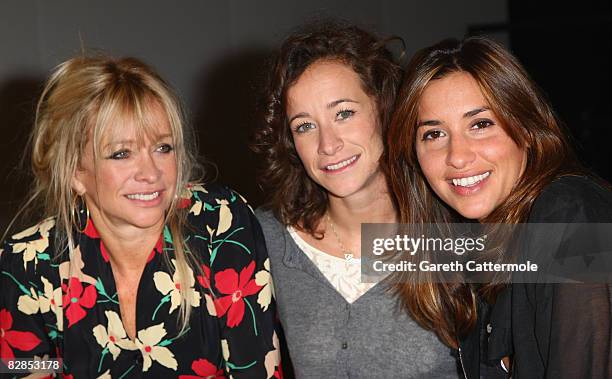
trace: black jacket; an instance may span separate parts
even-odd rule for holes
[[[471,333],[459,341],[460,347],[458,354],[464,377],[469,379],[476,378],[502,379],[510,377],[508,373],[504,371],[500,363],[501,359],[506,356],[512,356],[512,350],[510,308],[511,287],[509,287],[498,296],[495,305],[490,305],[479,299],[478,310],[478,324]]]
[[[501,294],[493,306],[480,303],[478,327],[460,342],[463,365],[467,378],[497,378],[499,358],[512,354],[512,377],[516,379],[531,378],[612,378],[612,289],[609,276],[607,280],[595,279],[588,275],[583,281],[592,283],[571,284],[559,283],[540,276],[537,280],[520,283],[516,281]],[[606,254],[598,262],[603,262],[597,271],[610,274],[612,222],[612,192],[587,177],[567,177],[557,179],[547,187],[535,201],[529,219],[529,224],[556,223],[560,232],[539,236],[534,242],[548,254],[548,258],[556,264],[565,260],[571,268],[580,261],[588,261],[593,248],[583,246],[593,241],[605,245],[604,249],[599,248],[596,252]],[[601,230],[611,230],[607,234]]]

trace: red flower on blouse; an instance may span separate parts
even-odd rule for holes
[[[91,218],[88,218],[86,226],[83,232],[87,236],[92,239],[99,239],[100,246],[100,250],[103,258],[105,262],[109,263],[109,255],[107,250],[103,242],[102,241],[98,231],[97,230]]]
[[[99,239],[100,246],[100,250],[104,261],[108,263],[110,261],[110,257],[107,249],[104,243],[101,239],[101,237],[94,224],[92,220],[88,219],[85,229],[83,231],[84,234],[93,239]],[[147,259],[147,263],[154,259],[155,254],[163,254],[163,239],[161,235],[154,248],[149,255]]]
[[[202,271],[204,275],[198,275],[197,278],[198,281],[201,286],[207,289],[211,289],[210,280],[210,268],[204,264],[202,264],[201,267]]]
[[[154,257],[156,253],[161,255],[163,252],[163,239],[161,235],[154,248],[149,255],[147,259],[147,263],[148,263],[153,260]]]
[[[241,270],[240,275],[232,268],[226,269],[215,274],[215,283],[219,292],[226,295],[215,300],[215,306],[218,317],[224,316],[226,312],[228,313],[227,320],[227,326],[231,328],[240,324],[243,318],[245,309],[244,297],[252,295],[257,293],[261,287],[251,278],[255,269],[255,262],[252,260],[250,264]]]
[[[178,379],[212,379],[225,378],[223,370],[218,368],[207,360],[205,359],[199,359],[192,362],[191,369],[198,375],[180,375]]]
[[[100,240],[100,250],[104,261],[108,263],[110,261],[110,257],[109,256],[108,251],[105,246],[102,240]]]
[[[75,277],[71,277],[68,285],[62,283],[63,297],[63,307],[65,310],[65,314],[69,322],[68,327],[70,327],[82,319],[86,316],[86,311],[82,308],[91,308],[96,304],[97,294],[95,287],[93,285],[89,285],[84,290],[82,283]]]
[[[32,332],[19,331],[11,330],[13,322],[13,319],[9,311],[3,308],[0,312],[0,358],[5,359],[10,359],[15,358],[12,348],[22,351],[30,351],[40,344],[41,340]]]
[[[98,239],[101,237],[100,236],[97,230],[94,225],[92,219],[88,218],[85,229],[83,231],[84,234],[93,239]]]
[[[189,198],[180,198],[177,204],[177,208],[180,209],[184,209],[190,206],[191,204],[191,199]]]

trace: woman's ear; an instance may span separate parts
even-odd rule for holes
[[[74,173],[72,177],[71,184],[72,189],[80,196],[83,196],[86,192],[86,188],[82,180],[82,177],[84,173],[83,171],[77,168]]]

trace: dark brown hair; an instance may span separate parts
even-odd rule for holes
[[[392,54],[385,46],[387,40],[381,40],[356,26],[336,21],[325,21],[307,25],[297,32],[290,35],[282,44],[270,71],[262,117],[263,121],[254,134],[252,149],[263,158],[263,169],[258,180],[268,197],[267,202],[277,218],[286,225],[290,225],[315,235],[316,225],[327,209],[327,192],[309,178],[296,151],[286,116],[286,92],[310,65],[321,60],[338,61],[351,67],[360,77],[363,90],[375,100],[378,114],[385,137],[402,71],[393,60]]]
[[[461,41],[449,39],[419,51],[409,63],[388,134],[389,150],[385,160],[388,165],[389,183],[397,202],[401,221],[405,223],[457,222],[458,214],[440,200],[430,188],[419,167],[415,150],[415,142],[420,98],[429,83],[455,72],[466,72],[476,81],[491,109],[500,121],[502,127],[517,145],[527,151],[526,168],[510,195],[482,222],[515,224],[526,222],[533,202],[547,184],[560,175],[579,173],[580,169],[563,131],[548,102],[515,57],[497,43],[483,37],[472,37]],[[425,327],[436,332],[442,340],[451,346],[456,347],[458,338],[467,333],[476,323],[476,293],[468,284],[436,282],[431,273],[423,273],[419,278],[415,275],[403,278],[396,288],[402,302],[412,316]],[[486,299],[492,301],[504,284],[504,280],[485,284],[479,289]],[[502,249],[495,260],[504,260]]]

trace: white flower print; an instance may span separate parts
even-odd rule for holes
[[[217,236],[227,231],[231,227],[233,216],[229,207],[228,206],[229,203],[226,199],[222,200],[216,199],[216,203],[220,205],[219,214],[219,221],[217,229]]]
[[[255,277],[255,281],[258,286],[263,287],[260,291],[258,295],[257,302],[261,307],[263,311],[267,311],[268,306],[271,302],[271,298],[275,296],[274,292],[274,288],[272,278],[270,274],[270,263],[269,258],[264,261],[264,269],[256,273]]]
[[[23,253],[24,270],[27,268],[27,263],[34,260],[35,268],[38,261],[37,257],[37,253],[43,253],[49,246],[49,231],[55,224],[55,220],[52,218],[48,218],[40,223],[12,236],[12,239],[16,240],[20,240],[33,235],[38,231],[40,234],[40,238],[34,241],[18,242],[13,245],[13,253]]]
[[[29,315],[37,313],[46,313],[51,310],[55,313],[57,321],[57,326],[59,331],[63,331],[62,291],[60,287],[54,289],[51,283],[43,276],[41,276],[41,281],[43,284],[43,292],[40,296],[34,288],[30,288],[30,295],[23,295],[19,297],[17,305],[19,310],[24,313]]]
[[[137,348],[135,344],[129,339],[118,314],[113,311],[104,311],[108,322],[106,328],[101,324],[94,327],[92,331],[95,338],[98,343],[102,348],[106,348],[111,354],[114,360],[116,360],[121,350],[136,350]]]
[[[154,273],[154,280],[155,286],[164,296],[170,296],[170,300],[171,304],[169,314],[179,307],[181,301],[180,282],[181,277],[178,270],[176,270],[176,259],[171,259],[175,269],[172,279],[168,273],[161,271]],[[195,282],[195,278],[191,269],[187,267],[188,282],[189,286],[186,290],[186,297],[190,300],[191,306],[196,307],[200,306],[200,293],[194,289]]]
[[[155,361],[166,367],[170,368],[176,371],[178,364],[172,352],[166,347],[158,345],[166,335],[166,331],[162,323],[139,331],[135,342],[137,347],[141,352],[143,356],[143,371],[146,372],[151,366],[153,361]]]

